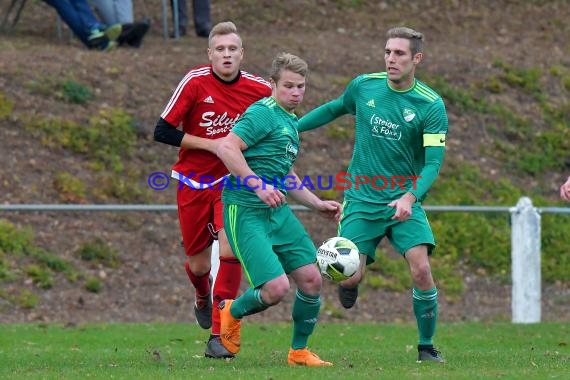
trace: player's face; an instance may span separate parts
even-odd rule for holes
[[[390,38],[386,43],[384,56],[388,78],[392,86],[397,89],[407,89],[412,85],[416,66],[422,59],[422,53],[416,53],[413,57],[410,48],[410,40],[403,38]]]
[[[223,79],[229,81],[234,79],[237,75],[240,69],[240,65],[243,58],[243,51],[241,39],[238,35],[232,33],[227,35],[215,35],[211,40],[208,49],[208,57],[216,74]]]
[[[281,71],[281,77],[276,83],[272,80],[273,91],[272,95],[281,106],[282,107],[289,112],[291,112],[302,102],[305,91],[305,77],[301,75],[288,70]]]

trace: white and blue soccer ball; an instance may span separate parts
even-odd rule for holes
[[[317,262],[322,276],[333,281],[338,282],[343,281],[353,276],[357,271],[360,264],[360,254],[356,245],[351,240],[341,237],[334,237],[326,240],[317,250]]]

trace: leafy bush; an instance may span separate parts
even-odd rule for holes
[[[33,236],[31,228],[27,228],[19,230],[11,223],[6,220],[0,219],[0,252],[3,252],[9,255],[18,256],[23,255],[30,246],[33,240]]]
[[[50,273],[46,270],[37,265],[31,264],[33,265],[28,265],[25,269],[26,274],[31,278],[34,284],[43,289],[47,289],[53,287],[53,279]]]
[[[59,87],[60,87],[63,100],[69,103],[80,104],[86,103],[94,98],[93,93],[90,88],[85,85],[76,82],[72,80],[66,80],[61,82]]]
[[[97,179],[98,186],[87,188],[86,184],[80,179],[67,172],[58,172],[54,180],[54,186],[63,201],[76,203],[83,202],[90,194],[99,200],[106,201],[112,197],[133,203],[147,201],[150,195],[150,189],[146,186],[137,186],[141,177],[141,167],[127,166],[136,142],[136,126],[132,118],[120,109],[103,110],[89,119],[88,125],[81,125],[71,120],[51,119],[36,119],[28,122],[26,128],[35,136],[40,138],[43,143],[51,147],[58,148],[62,147],[76,153],[83,155],[87,158],[89,168],[98,172]]]
[[[54,272],[64,273],[69,281],[75,281],[79,276],[79,274],[73,265],[69,262],[59,257],[55,254],[49,252],[41,248],[37,247],[31,247],[29,255],[35,259],[39,263],[45,266]]]
[[[54,184],[55,189],[58,191],[60,198],[63,202],[80,203],[85,200],[86,194],[86,186],[84,182],[79,178],[67,172],[60,172],[55,175]]]
[[[32,80],[27,83],[27,88],[31,93],[54,98],[68,103],[77,104],[84,104],[93,99],[94,97],[92,90],[86,85],[79,83],[72,79],[63,79],[63,80],[49,76],[43,76],[39,78]]]
[[[93,293],[99,293],[99,290],[100,292],[102,286],[101,282],[98,278],[94,277],[90,277],[86,279],[85,284],[85,289]]]
[[[4,93],[0,91],[0,120],[4,119],[8,117],[12,114],[13,106],[13,102],[9,99],[6,97]]]
[[[484,79],[483,89],[493,93],[505,91],[496,83],[504,83],[517,91],[523,90],[523,92],[533,97],[542,113],[542,117],[530,119],[522,115],[510,106],[497,103],[491,103],[485,99],[485,94],[478,93],[475,88],[459,88],[450,84],[441,76],[428,76],[426,80],[444,99],[451,108],[456,107],[462,112],[475,112],[496,118],[495,125],[489,124],[486,130],[496,137],[493,142],[495,149],[486,149],[485,154],[495,157],[504,162],[506,168],[520,174],[528,174],[535,176],[547,170],[562,170],[565,164],[561,159],[570,151],[570,101],[550,101],[543,90],[545,80],[543,71],[538,68],[519,68],[497,60],[493,66],[502,72]],[[553,68],[547,73],[555,77],[561,75],[563,68]]]
[[[34,309],[37,304],[39,300],[39,297],[35,294],[29,291],[30,290],[23,289],[19,294],[14,297],[11,301],[16,303],[21,307],[27,309]]]
[[[150,198],[149,191],[151,191],[147,184],[140,185],[140,179],[142,175],[139,168],[135,170],[128,170],[120,176],[110,173],[102,172],[98,177],[96,188],[92,189],[94,195],[99,201],[106,202],[113,197],[117,198],[129,203],[146,203]]]
[[[83,244],[77,252],[78,257],[85,261],[90,262],[96,264],[101,264],[110,267],[114,267],[118,266],[119,262],[119,257],[118,252],[102,240],[96,237],[94,240]]]
[[[31,278],[34,283],[41,288],[50,288],[53,284],[53,274],[58,273],[64,273],[69,281],[75,281],[79,275],[77,271],[71,263],[46,250],[34,245],[32,229],[28,227],[20,229],[16,228],[13,224],[5,220],[0,220],[0,282],[18,281],[22,279],[22,275],[26,275]],[[19,302],[17,298],[7,298],[15,302]],[[25,299],[33,300],[32,294],[31,296]],[[20,268],[24,268],[23,272]],[[0,294],[0,297],[5,298]]]
[[[31,133],[40,137],[45,144],[52,146],[65,148],[77,153],[83,154],[93,161],[93,168],[110,169],[117,173],[123,172],[123,159],[129,157],[136,142],[136,131],[132,118],[122,110],[113,109],[111,110],[102,110],[96,115],[90,118],[88,125],[81,125],[69,120],[47,119],[32,120],[26,127]]]

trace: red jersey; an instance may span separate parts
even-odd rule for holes
[[[227,84],[215,76],[210,65],[204,65],[191,69],[180,82],[161,116],[168,123],[177,127],[181,124],[183,132],[203,138],[216,139],[226,136],[242,113],[254,102],[264,97],[270,96],[272,92],[271,85],[266,80],[241,70],[237,79]],[[196,149],[186,149],[181,146],[178,160],[173,167],[173,174],[181,175],[199,183],[216,181],[228,174],[228,170],[220,159],[208,151]]]

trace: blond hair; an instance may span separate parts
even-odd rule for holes
[[[229,21],[224,21],[226,22],[221,22],[217,24],[211,29],[208,40],[210,46],[213,37],[214,37],[218,35],[223,35],[236,34],[239,38],[241,44],[241,38],[238,33],[236,25],[233,22]]]
[[[287,53],[282,52],[277,55],[274,59],[272,63],[270,74],[270,77],[276,84],[280,78],[283,71],[287,70],[300,75],[306,77],[308,70],[308,66],[306,62],[297,56]]]

